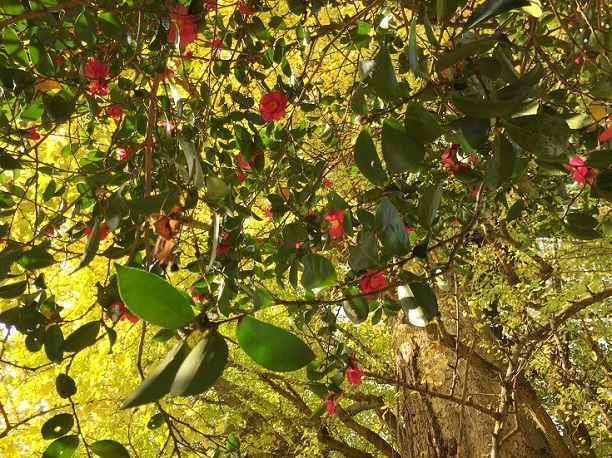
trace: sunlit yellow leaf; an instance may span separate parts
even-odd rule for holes
[[[56,92],[61,89],[60,85],[58,81],[54,79],[41,77],[37,79],[33,85],[35,89],[41,92],[47,92],[52,91]]]

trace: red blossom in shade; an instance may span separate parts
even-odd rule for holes
[[[179,47],[184,48],[191,43],[197,38],[197,24],[192,16],[188,14],[186,6],[180,5],[170,15],[173,21],[170,26],[168,36],[167,38],[169,42],[174,42],[178,28],[179,38]]]
[[[272,206],[271,202],[268,202],[267,205],[265,215],[268,219],[273,219],[274,217],[274,215],[271,210],[272,210]]]
[[[33,126],[28,128],[29,136],[30,140],[36,141],[40,139],[41,137],[36,127]]]
[[[332,238],[340,238],[347,235],[347,234],[343,227],[344,219],[346,212],[345,210],[334,210],[325,215],[325,220],[329,221],[331,225],[329,229],[329,233]]]
[[[231,247],[227,244],[225,242],[227,238],[227,234],[221,234],[221,237],[220,235],[222,241],[218,245],[216,253],[216,256],[220,256],[230,251]]]
[[[357,385],[362,385],[362,379],[365,375],[358,367],[356,362],[353,357],[349,357],[348,365],[349,365],[346,371],[346,376],[348,384]]]
[[[191,290],[193,300],[197,302],[200,301],[201,297],[198,293],[194,292],[196,291],[196,287],[193,285],[191,286],[190,287],[190,292]]]
[[[408,236],[413,232],[414,232],[415,228],[411,226],[407,225],[405,225],[405,229],[406,233]]]
[[[161,120],[163,121],[159,121],[158,124],[159,125],[163,127],[167,133],[170,133],[176,129],[176,124],[174,121],[170,120],[171,121]]]
[[[446,149],[443,153],[442,152],[441,158],[443,162],[450,165],[454,165],[456,163],[456,159],[455,155],[460,145],[456,144],[450,144]]]
[[[133,323],[137,323],[139,320],[139,318],[129,312],[129,311],[123,302],[118,301],[111,304],[109,311],[111,314],[111,318],[113,322],[124,321],[122,320],[127,320]]]
[[[250,170],[251,168],[251,164],[245,161],[243,157],[241,151],[236,157],[238,164],[242,169],[246,170]]]
[[[110,233],[110,230],[109,230],[106,222],[103,222],[100,226],[100,241],[102,241],[106,239]],[[91,236],[93,228],[92,226],[88,226],[85,230],[84,233],[88,239]]]
[[[62,56],[57,56],[54,60],[58,65],[58,66],[62,68],[66,67],[67,63],[64,57]]]
[[[204,0],[203,5],[205,10],[209,10],[214,9],[217,7],[217,0]]]
[[[166,68],[166,69],[162,75],[161,76],[162,80],[165,80],[173,75],[173,70],[169,68]]]
[[[325,179],[324,181],[323,179],[322,186],[325,188],[329,188],[333,186],[333,181],[329,179]]]
[[[605,130],[605,131],[600,134],[599,139],[600,142],[605,142],[611,139],[612,137],[612,125]],[[609,118],[612,119],[612,117]]]
[[[128,157],[130,152],[129,148],[122,148],[117,151],[117,158],[120,162],[121,161],[127,160]]]
[[[595,170],[585,165],[584,160],[579,156],[574,156],[565,167],[572,172],[575,182],[581,184],[592,183],[594,178],[597,174]]]
[[[122,113],[122,108],[118,105],[113,104],[108,108],[106,112],[107,116],[108,116],[118,121],[121,117]]]
[[[55,234],[55,230],[54,227],[50,226],[46,228],[41,232],[45,235],[52,236]]]
[[[105,79],[109,76],[109,66],[101,62],[96,57],[91,57],[85,67],[84,72],[86,77],[91,80],[89,91],[90,95],[95,96],[96,94],[100,94],[104,95],[109,93],[110,91]]]
[[[220,51],[224,49],[224,44],[221,38],[217,37],[207,40],[207,42],[211,47],[213,52],[218,52],[216,53],[222,52]]]
[[[575,58],[574,63],[578,65],[582,63],[584,59],[584,54],[580,54],[581,55],[577,55],[579,56]]]
[[[334,415],[335,411],[336,402],[335,399],[331,398],[327,400],[326,405],[326,410],[327,414],[331,416]]]
[[[471,194],[475,197],[477,197],[480,190],[480,187],[478,186],[474,186],[472,189]]]
[[[266,121],[270,121],[274,120],[277,121],[283,118],[286,114],[286,108],[288,99],[286,95],[280,91],[274,91],[264,95],[261,99],[259,106],[262,118]]]
[[[237,170],[236,171],[236,176],[238,180],[238,181],[243,182],[246,180],[246,176],[243,170],[239,169]]]
[[[243,1],[239,1],[237,5],[237,10],[244,16],[250,16],[254,14],[254,11],[251,6],[247,3]]]
[[[374,270],[369,270],[364,274],[360,277],[359,282],[360,289],[363,294],[368,294],[368,297],[372,297],[374,295],[370,293],[375,293],[380,290],[386,288],[388,284],[383,272]]]

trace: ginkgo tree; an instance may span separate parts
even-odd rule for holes
[[[610,366],[610,246],[612,186],[612,12],[604,1],[513,0],[402,2],[380,0],[347,2],[174,0],[114,1],[4,0],[0,5],[0,239],[1,348],[0,451],[8,456],[344,456],[348,457],[607,456],[612,452],[612,380]]]

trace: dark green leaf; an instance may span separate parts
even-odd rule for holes
[[[530,5],[529,0],[486,0],[476,8],[470,16],[461,33],[463,33],[478,24],[491,18],[514,9],[516,9]]]
[[[603,234],[601,232],[594,229],[585,229],[573,226],[569,224],[565,224],[565,227],[568,233],[578,239],[583,240],[591,240],[601,238]]]
[[[600,80],[595,82],[591,87],[589,91],[591,96],[597,99],[612,101],[612,78],[603,78]]]
[[[156,414],[151,417],[147,424],[147,429],[152,430],[156,429],[160,427],[166,423],[164,415],[161,412]]]
[[[486,39],[470,42],[445,53],[441,55],[436,63],[435,68],[438,73],[461,62],[465,59],[478,53],[483,53],[491,49],[495,44],[495,40]]]
[[[437,22],[440,23],[452,17],[456,10],[458,6],[458,0],[436,0],[436,12]]]
[[[91,450],[97,455],[103,458],[128,458],[130,457],[129,453],[125,447],[118,442],[111,440],[101,440],[95,442],[90,445]]]
[[[170,392],[171,387],[175,377],[188,352],[188,345],[183,341],[179,342],[155,368],[126,399],[121,406],[122,409],[133,407],[157,401]]]
[[[401,91],[390,56],[387,45],[382,45],[374,61],[376,65],[372,72],[372,85],[378,96],[385,101],[392,101],[396,99],[401,95]]]
[[[575,228],[588,230],[591,229],[595,229],[599,223],[591,214],[584,212],[572,212],[567,215],[567,223]]]
[[[170,391],[172,396],[189,396],[199,394],[208,391],[222,374],[227,362],[228,356],[228,347],[223,336],[218,333],[215,333],[205,338],[196,345],[183,362],[178,370],[171,386]]]
[[[42,454],[42,458],[70,458],[74,453],[79,444],[79,439],[77,435],[72,435],[68,436],[61,437],[52,442]]]
[[[351,298],[343,301],[343,310],[346,315],[353,323],[358,324],[366,320],[369,314],[369,304],[366,298],[358,295],[361,294],[356,287],[352,287],[345,292],[345,295],[360,296],[358,297]]]
[[[405,128],[398,121],[391,117],[388,117],[383,124],[382,133],[382,153],[386,163],[387,169],[390,173],[395,174],[403,173],[408,171],[413,172],[419,168],[425,155],[424,146],[416,142],[407,134]]]
[[[42,438],[46,440],[55,439],[64,435],[71,430],[74,424],[74,419],[72,415],[68,413],[61,413],[56,415],[44,423],[41,429]]]
[[[63,356],[62,345],[64,340],[62,332],[60,327],[56,324],[55,324],[46,329],[45,334],[43,340],[45,352],[50,361],[54,362],[56,364],[61,364]]]
[[[0,299],[11,299],[19,296],[24,293],[26,289],[28,284],[28,280],[24,280],[19,282],[8,284],[3,285],[0,289]]]
[[[176,329],[169,329],[161,328],[151,339],[157,342],[165,342],[169,340],[178,334]]]
[[[174,287],[163,279],[153,274],[136,268],[126,267],[116,264],[117,275],[120,295],[124,303],[131,313],[152,324],[171,329],[179,329],[193,322],[195,316],[189,299]]]
[[[387,198],[383,198],[376,212],[376,229],[379,239],[384,247],[393,255],[400,256],[407,254],[409,251],[409,242],[404,223],[399,213],[393,204]]]
[[[76,38],[88,44],[92,44],[97,41],[96,32],[97,25],[96,20],[92,13],[88,10],[84,10],[77,18],[74,25],[74,34]]]
[[[7,170],[13,170],[22,169],[21,163],[17,160],[10,154],[1,150],[0,155],[0,168]]]
[[[123,33],[124,27],[121,23],[119,19],[112,13],[108,11],[104,11],[98,15],[98,24],[102,33],[106,36],[110,38],[116,38]]]
[[[101,233],[100,228],[100,222],[99,218],[95,218],[91,233],[87,240],[85,246],[84,251],[80,259],[78,264],[72,272],[73,273],[88,265],[95,257],[98,251]]]
[[[429,229],[434,221],[438,207],[440,204],[443,192],[443,184],[441,183],[436,186],[430,186],[423,194],[418,204],[418,220],[423,226]]]
[[[301,259],[304,269],[301,279],[301,283],[304,288],[309,289],[320,288],[337,284],[337,275],[335,270],[330,261],[322,256],[315,254],[307,254]]]
[[[352,95],[350,104],[353,111],[357,114],[363,116],[369,112],[369,108],[366,101],[363,88],[360,84],[354,91]]]
[[[612,202],[612,172],[608,171],[603,171],[594,178],[593,185],[599,197],[603,198],[609,202]]]
[[[410,102],[407,107],[404,120],[404,124],[407,135],[420,144],[427,144],[434,141],[447,131],[436,119],[432,114],[417,102]]]
[[[415,326],[424,327],[438,314],[438,305],[436,297],[433,291],[429,285],[422,283],[414,283],[404,286],[398,286],[398,297],[400,300],[400,304],[409,322]]]
[[[54,121],[59,122],[67,121],[75,110],[76,103],[74,97],[66,93],[60,93],[53,96],[43,96],[43,102],[46,114]]]
[[[178,203],[180,194],[178,189],[175,189],[153,196],[134,199],[126,201],[127,206],[131,212],[141,216],[149,216],[153,214],[162,211],[169,213],[174,205]]]
[[[420,51],[416,39],[417,38],[416,31],[416,17],[414,17],[411,24],[410,30],[408,50],[408,59],[410,67],[415,76],[428,80],[430,80],[429,75],[424,67]]]
[[[490,128],[491,128],[489,119],[477,119],[465,117],[454,120],[449,127],[460,129],[463,136],[469,147],[477,149],[485,145],[488,140]]]
[[[457,109],[470,118],[479,119],[487,119],[502,116],[511,112],[517,108],[521,103],[523,99],[514,99],[499,101],[500,100],[484,99],[474,96],[464,96],[456,93],[450,97]]]
[[[71,377],[66,374],[60,373],[56,379],[56,389],[58,393],[61,398],[66,399],[76,394],[77,390],[75,381]]]
[[[315,355],[309,347],[295,335],[285,330],[258,320],[249,316],[245,316],[236,329],[236,338],[240,346],[246,354],[258,364],[268,370],[280,372],[285,372],[297,370],[305,366],[314,359]]]
[[[508,133],[512,139],[525,150],[534,153],[541,160],[552,162],[567,162],[568,158],[568,154],[569,140],[571,136],[571,130],[565,121],[561,118],[545,114],[536,114],[534,115],[523,116],[506,120],[506,124]]]
[[[512,221],[518,218],[522,212],[524,208],[525,204],[523,200],[518,200],[512,205],[507,214],[505,220],[508,222]]]
[[[326,401],[321,402],[317,407],[311,414],[309,417],[310,419],[314,419],[322,417],[326,412],[327,403],[327,399]]]
[[[5,26],[2,32],[2,40],[4,48],[10,57],[16,63],[25,68],[29,68],[29,60],[21,41],[10,26]]]
[[[593,151],[587,155],[586,162],[587,166],[595,168],[603,168],[608,167],[612,165],[612,150],[601,150],[597,151]]]
[[[387,177],[383,168],[375,146],[371,136],[369,128],[365,127],[360,133],[355,144],[354,155],[356,165],[364,176],[375,185],[380,186],[385,182]]]
[[[359,272],[363,270],[367,270],[378,265],[380,261],[379,260],[378,249],[374,235],[371,231],[363,231],[360,236],[358,245],[350,249],[348,260],[349,265],[354,271]]]
[[[56,263],[56,262],[52,255],[42,248],[36,247],[32,249],[23,253],[17,261],[24,269],[31,270],[41,269],[52,265]]]
[[[96,340],[101,325],[99,321],[93,321],[82,326],[67,337],[62,344],[62,350],[65,352],[78,352],[94,344]]]
[[[516,161],[516,154],[512,145],[502,134],[498,133],[495,138],[493,145],[493,156],[487,161],[485,177],[488,188],[492,190],[496,189],[510,179],[514,170]]]

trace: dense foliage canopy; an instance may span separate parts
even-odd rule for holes
[[[612,152],[612,11],[604,0],[263,1],[185,0],[5,0],[0,3],[0,379],[0,453],[4,456],[323,456],[403,456],[403,391],[440,399],[461,410],[461,419],[475,411],[490,417],[490,454],[497,457],[518,429],[522,412],[534,420],[555,456],[610,456],[612,452],[612,379],[610,347]],[[457,355],[453,367],[433,358],[418,380],[404,380],[398,357],[407,335],[424,335]],[[475,370],[502,388],[491,393],[468,393],[465,383]]]

